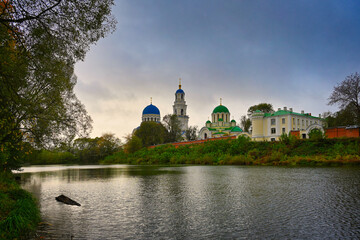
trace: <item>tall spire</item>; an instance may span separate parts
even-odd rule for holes
[[[179,89],[181,89],[181,78],[179,78]]]
[[[220,105],[222,105],[222,98],[220,98]]]

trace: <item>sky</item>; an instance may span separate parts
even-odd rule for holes
[[[334,87],[351,74],[360,71],[360,1],[340,0],[239,0],[235,1],[189,0],[176,1],[162,0],[116,0],[112,11],[118,23],[115,31],[92,46],[84,61],[76,64],[75,71],[78,81],[74,92],[85,106],[93,121],[92,138],[106,133],[114,133],[117,137],[122,138],[140,125],[142,112],[152,97],[154,105],[158,107],[162,117],[173,112],[175,94],[181,77],[189,118],[189,125],[203,127],[220,100],[229,110],[232,118],[239,122],[240,116],[245,115],[250,106],[264,102],[272,104],[275,110],[285,107],[292,108],[296,112],[303,110],[316,116],[326,111],[338,111],[337,106],[327,106],[329,97]]]

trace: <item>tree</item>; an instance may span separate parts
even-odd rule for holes
[[[153,122],[142,122],[139,129],[138,128],[134,134],[140,139],[141,139],[143,147],[144,146],[148,146],[160,144],[164,143],[166,137],[166,133],[167,133],[165,128],[161,123]]]
[[[252,113],[256,111],[257,110],[259,110],[265,113],[267,113],[273,111],[274,111],[273,108],[272,104],[266,103],[259,103],[261,104],[254,105],[250,107],[249,106],[248,113]]]
[[[127,153],[133,153],[139,150],[143,147],[141,139],[135,135],[132,135],[130,134],[125,137],[126,138],[126,142],[124,146],[124,151]]]
[[[198,127],[196,126],[190,126],[185,132],[186,139],[189,141],[196,140],[197,138]]]
[[[345,109],[342,109],[334,113],[328,112],[324,113],[323,115],[327,124],[327,127],[346,126],[352,125],[356,125],[357,124],[356,119],[356,111],[355,111],[353,106],[352,105],[348,105]]]
[[[328,100],[329,100],[328,105],[332,105],[336,104],[340,106],[340,110],[345,110],[347,109],[354,112],[354,117],[353,122],[360,125],[360,76],[357,72],[350,75],[345,78],[341,83],[334,87],[334,89]]]
[[[115,137],[115,134],[111,133],[104,133],[97,141],[97,149],[99,153],[99,160],[104,158],[120,150],[121,148],[121,142],[119,138]]]
[[[35,146],[49,147],[58,145],[60,142],[77,137],[86,137],[91,129],[91,118],[87,114],[85,108],[77,98],[73,90],[77,80],[74,74],[74,63],[85,58],[85,53],[89,50],[89,46],[115,28],[115,22],[110,14],[113,0],[86,0],[82,1],[72,0],[37,0],[31,1],[20,0],[16,1],[1,1],[0,8],[0,97],[1,104],[0,121],[10,130],[1,132],[0,139],[0,148],[5,150],[5,145],[17,145],[24,141],[28,142]],[[16,153],[12,152],[6,158],[7,165],[13,161],[12,156]],[[21,137],[13,137],[20,133]]]
[[[177,142],[181,140],[182,139],[181,134],[180,122],[175,114],[167,114],[169,115],[165,115],[163,118],[164,125],[167,130],[167,136],[165,140],[165,142],[169,143],[170,142]]]
[[[251,119],[246,117],[246,115],[243,115],[240,120],[240,122],[241,126],[244,131],[245,132],[249,132],[250,128],[252,124]]]
[[[312,129],[309,133],[309,139],[317,141],[325,138],[325,137],[324,133],[319,129],[316,128]]]

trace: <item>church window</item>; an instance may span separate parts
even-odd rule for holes
[[[207,139],[207,133],[204,134],[204,139]]]
[[[308,120],[306,120],[306,126],[308,126]]]
[[[276,123],[276,119],[271,119],[271,125],[275,125]]]
[[[282,124],[285,124],[285,118],[282,118]]]
[[[276,134],[276,128],[271,128],[271,134]]]
[[[181,115],[184,115],[184,111],[185,110],[181,109]]]
[[[224,120],[224,114],[222,114],[222,120]]]
[[[184,96],[182,95],[184,94],[181,94],[181,98],[182,100]]]
[[[304,126],[304,120],[302,120],[302,126]]]

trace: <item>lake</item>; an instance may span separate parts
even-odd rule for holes
[[[21,184],[23,188],[33,193],[39,201],[43,222],[36,235],[49,239],[115,239],[330,239],[360,239],[360,167],[346,168],[337,167],[331,168],[246,167],[238,166],[188,166],[180,167],[116,165],[106,166],[88,166],[47,166],[25,167],[21,175]],[[80,203],[82,207],[66,205],[55,200],[61,193]]]

